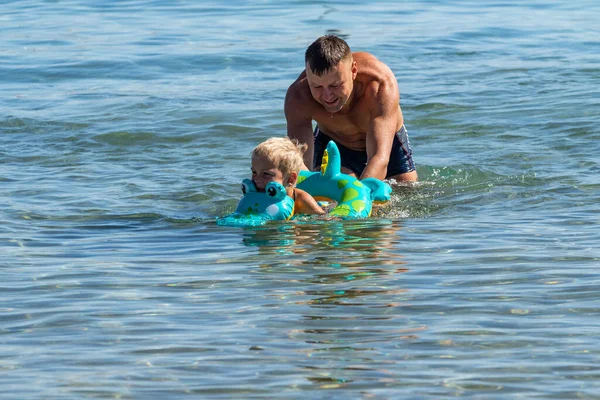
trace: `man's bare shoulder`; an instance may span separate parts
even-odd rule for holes
[[[293,110],[296,112],[302,111],[309,112],[314,105],[314,103],[306,77],[306,73],[302,72],[298,78],[290,85],[287,91],[285,99],[285,108]]]
[[[353,53],[353,60],[357,62],[358,71],[358,75],[364,77],[362,79],[384,81],[395,80],[395,77],[390,67],[370,53],[364,52]]]
[[[371,54],[365,52],[353,53],[354,58],[357,63],[358,70],[357,81],[361,84],[363,96],[370,100],[381,101],[382,97],[387,100],[397,101],[399,96],[397,82],[395,76],[389,67]]]
[[[310,91],[307,80],[305,70],[299,76],[289,87],[287,91],[286,98],[289,97],[293,100],[301,98],[306,96],[307,94],[310,95]]]
[[[381,61],[377,59],[377,57],[370,53],[366,52],[353,52],[352,54],[354,61],[361,62],[381,62]]]

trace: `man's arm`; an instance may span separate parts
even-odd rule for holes
[[[313,170],[314,142],[312,128],[312,118],[308,112],[308,106],[302,97],[297,86],[299,82],[295,82],[288,90],[286,96],[284,106],[284,110],[287,123],[287,135],[292,139],[296,139],[301,143],[306,143],[308,148],[304,155],[304,163],[308,170]]]
[[[386,178],[388,164],[398,121],[399,106],[398,105],[398,91],[396,85],[384,84],[380,84],[368,89],[371,92],[366,95],[372,98],[371,104],[370,119],[368,131],[366,136],[367,164],[359,179],[373,177],[382,180]]]

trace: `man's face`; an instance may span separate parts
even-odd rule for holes
[[[353,89],[353,82],[357,72],[356,63],[350,58],[342,61],[337,65],[328,70],[321,76],[315,75],[312,71],[307,62],[306,67],[307,79],[311,93],[314,99],[324,107],[327,112],[334,113],[339,112],[346,104],[349,99]]]

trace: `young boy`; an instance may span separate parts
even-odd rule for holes
[[[294,199],[294,214],[324,214],[325,212],[311,195],[304,191],[295,187],[298,177],[298,173],[304,165],[303,156],[308,147],[306,144],[299,144],[297,140],[292,140],[287,137],[273,137],[258,145],[251,153],[252,161],[251,169],[252,173],[252,179],[258,191],[264,191],[266,186],[270,182],[277,182],[283,185],[286,189],[288,196]]]

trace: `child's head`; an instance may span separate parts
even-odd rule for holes
[[[299,171],[304,167],[303,155],[308,147],[306,144],[299,144],[297,140],[292,140],[287,137],[273,137],[260,144],[251,152],[252,162],[252,178],[258,190],[263,190],[268,183],[273,181],[280,183],[284,186],[295,186]]]

